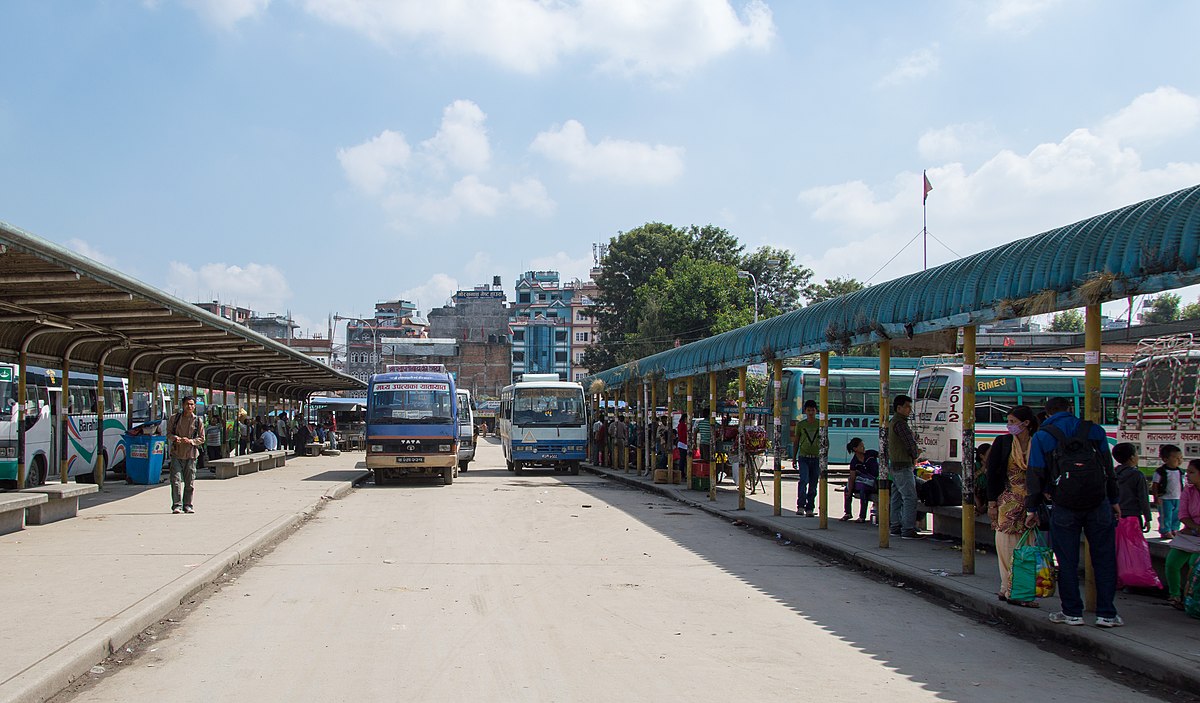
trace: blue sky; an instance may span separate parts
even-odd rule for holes
[[[66,245],[188,300],[220,299],[266,312],[291,311],[307,329],[323,333],[328,313],[366,314],[376,300],[408,296],[425,312],[454,291],[502,275],[507,290],[522,269],[558,268],[568,278],[587,275],[592,244],[649,221],[725,226],[752,248],[764,244],[789,248],[821,278],[847,274],[877,283],[921,268],[919,245],[900,250],[921,228],[921,170],[935,186],[928,203],[931,265],[1200,182],[1200,3],[1031,0],[848,3],[721,0],[446,0],[27,0],[0,3],[6,46],[0,69],[0,219]]]

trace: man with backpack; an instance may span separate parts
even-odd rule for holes
[[[1124,625],[1115,608],[1116,574],[1115,527],[1120,514],[1118,485],[1106,434],[1101,426],[1081,420],[1071,413],[1071,401],[1056,396],[1048,400],[1045,409],[1047,418],[1031,441],[1027,478],[1026,525],[1032,528],[1038,525],[1038,508],[1047,500],[1051,503],[1050,518],[1051,543],[1059,565],[1059,595],[1063,611],[1049,615],[1050,622],[1074,626],[1083,626],[1083,604],[1079,591],[1080,536],[1086,536],[1096,580],[1096,625],[1105,629]]]
[[[193,496],[199,447],[205,444],[204,430],[202,422],[195,412],[196,402],[192,396],[183,398],[181,410],[172,417],[167,428],[167,434],[170,445],[170,472],[172,503],[172,513],[194,513]]]

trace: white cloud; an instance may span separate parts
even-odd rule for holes
[[[1000,31],[1022,33],[1029,31],[1036,27],[1049,12],[1062,3],[1062,0],[993,0],[989,5],[986,20],[989,27]]]
[[[444,273],[435,273],[422,284],[403,290],[398,297],[415,303],[420,314],[424,316],[432,309],[443,306],[460,288],[458,280]]]
[[[169,277],[166,287],[190,302],[216,300],[249,308],[257,312],[266,313],[273,312],[283,314],[286,310],[286,303],[292,296],[286,275],[275,266],[252,263],[242,266],[223,263],[207,263],[196,269],[185,263],[173,261],[169,265]]]
[[[538,179],[530,177],[514,180],[506,186],[496,185],[483,178],[491,166],[491,147],[485,124],[487,116],[472,100],[457,100],[445,108],[438,131],[413,151],[403,133],[387,130],[362,144],[338,150],[337,155],[347,179],[365,194],[376,197],[402,227],[413,218],[439,223],[453,222],[464,214],[493,218],[506,208],[544,216],[553,212],[555,205]]]
[[[307,0],[307,11],[326,21],[347,27],[382,43],[427,38],[446,52],[475,54],[516,72],[533,73],[557,64],[560,60],[580,55],[595,56],[603,68],[653,75],[681,74],[741,47],[762,49],[771,43],[775,31],[771,10],[762,0],[749,0],[741,5],[741,14],[726,0],[582,0],[547,2],[543,0],[460,0],[456,2],[430,2],[426,0]]]
[[[68,240],[65,244],[67,248],[95,261],[110,267],[116,267],[117,263],[116,257],[111,256],[95,247],[83,239],[73,238]]]
[[[185,0],[187,5],[212,22],[223,27],[230,28],[242,20],[263,14],[270,4],[271,0]]]
[[[432,160],[439,164],[444,159],[460,171],[477,173],[487,169],[490,159],[490,146],[484,123],[487,117],[476,104],[468,100],[457,100],[444,109],[442,122],[438,132],[431,138],[422,143],[421,147],[428,152]]]
[[[894,69],[879,81],[879,86],[888,86],[906,83],[922,78],[938,70],[940,64],[939,47],[935,42],[933,45],[917,50],[903,58]]]
[[[494,275],[492,258],[488,252],[484,251],[477,251],[467,263],[463,267],[465,272],[474,279],[478,279],[479,283],[491,283],[491,275]],[[482,280],[486,277],[487,280]]]
[[[1173,87],[1167,86],[1139,96],[1129,105],[1101,123],[1096,132],[1107,138],[1124,142],[1152,144],[1183,135],[1195,129],[1200,122],[1200,97],[1189,95]]]
[[[1004,149],[998,152],[972,172],[958,162],[928,169],[928,176],[934,188],[928,200],[930,266],[957,258],[937,241],[942,241],[960,255],[966,255],[1200,182],[1200,162],[1147,166],[1138,151],[1113,136],[1121,131],[1104,129],[1134,106],[1161,105],[1160,117],[1177,114],[1178,100],[1147,101],[1143,95],[1113,117],[1102,119],[1100,129],[1078,128],[1056,142],[1043,143],[1023,154]],[[921,173],[903,172],[885,185],[874,187],[858,181],[809,189],[800,194],[800,201],[811,210],[813,240],[842,242],[805,261],[820,276],[848,275],[867,279],[921,229]],[[921,263],[920,243],[916,243],[878,276],[876,282],[919,270]],[[800,242],[795,248],[821,251],[810,242]]]
[[[918,152],[923,160],[930,162],[944,162],[961,160],[985,152],[994,152],[998,145],[993,128],[982,123],[966,123],[946,126],[940,129],[926,131],[918,140]]]
[[[659,144],[651,145],[646,143],[606,138],[595,144],[589,141],[584,125],[575,120],[569,120],[560,127],[539,133],[530,146],[531,150],[566,166],[573,180],[601,180],[630,185],[666,185],[682,176],[684,148]]]
[[[403,134],[384,129],[379,135],[368,141],[353,147],[338,150],[337,156],[348,179],[365,192],[376,195],[384,188],[393,172],[406,166],[411,156],[411,150]]]

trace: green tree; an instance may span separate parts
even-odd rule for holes
[[[1145,308],[1142,314],[1142,322],[1146,324],[1166,323],[1180,319],[1180,308],[1181,298],[1178,294],[1164,293],[1156,297],[1147,300]]]
[[[1079,310],[1067,310],[1058,313],[1053,316],[1049,327],[1049,331],[1054,332],[1083,332],[1085,322],[1084,317]]]
[[[822,283],[809,283],[802,293],[811,305],[864,289],[866,285],[851,277],[844,278],[838,277],[837,278],[827,279]]]
[[[1179,319],[1186,320],[1200,319],[1200,299],[1194,302],[1183,306],[1180,310]]]
[[[684,345],[752,322],[752,312],[747,304],[744,286],[738,278],[736,268],[712,260],[683,257],[670,273],[660,268],[646,284],[638,288],[636,310],[642,311],[640,328],[645,330],[656,352],[674,346],[675,339]]]

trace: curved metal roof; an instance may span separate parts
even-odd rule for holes
[[[72,367],[94,371],[103,359],[107,375],[152,374],[156,368],[165,383],[179,376],[180,381],[209,388],[254,388],[298,399],[316,391],[364,389],[365,384],[279,342],[153,288],[99,263],[0,221],[0,357],[15,361],[24,344],[31,362],[58,368],[69,353]]]
[[[677,378],[774,359],[917,335],[1021,316],[1046,313],[1143,294],[1156,293],[1200,282],[1200,189],[1197,185],[1033,236],[935,267],[594,374],[583,381],[586,386],[598,378],[608,387],[616,387],[635,377]]]

